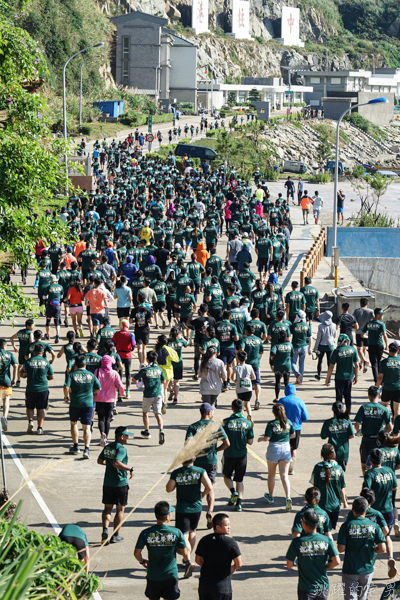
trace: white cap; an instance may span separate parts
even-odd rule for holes
[[[242,232],[242,237],[247,238],[248,238],[248,234],[249,233],[245,232],[243,234]]]
[[[181,245],[178,243],[176,243],[174,247],[177,248],[181,248]]]

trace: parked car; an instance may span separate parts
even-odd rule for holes
[[[307,167],[304,162],[298,161],[284,161],[283,171],[295,173],[306,173],[307,171]]]
[[[329,160],[326,165],[325,168],[325,170],[329,171],[332,173],[334,173],[335,169],[335,161],[333,160]],[[338,174],[341,175],[343,174],[345,170],[343,165],[342,161],[338,161]]]
[[[389,178],[398,178],[399,176],[399,174],[393,171],[389,170],[377,170],[376,173],[378,173],[383,176]]]
[[[176,156],[182,156],[186,155],[192,158],[199,158],[203,160],[212,160],[217,157],[217,153],[213,149],[206,147],[187,144],[180,143],[176,146],[175,153]]]

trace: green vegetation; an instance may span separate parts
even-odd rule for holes
[[[329,183],[331,180],[331,174],[329,173],[319,173],[317,174],[312,174],[308,176],[308,179],[310,183]]]
[[[249,93],[249,101],[252,102],[259,101],[261,100],[261,96],[259,91],[255,88],[252,88]]]
[[[399,221],[384,213],[380,212],[380,200],[387,190],[393,181],[383,176],[379,173],[372,175],[364,175],[364,166],[360,165],[353,171],[352,177],[350,180],[353,189],[358,196],[361,206],[357,214],[351,216],[350,221],[354,226],[365,227],[387,227],[400,226]]]
[[[357,113],[351,113],[350,115],[346,115],[343,119],[350,122],[357,127],[378,141],[386,137],[386,133],[382,130],[379,127]]]

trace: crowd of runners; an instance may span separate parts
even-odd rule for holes
[[[62,219],[71,231],[71,242],[64,247],[39,240],[35,248],[37,267],[35,286],[46,320],[44,333],[30,320],[8,340],[0,339],[0,383],[3,400],[2,431],[12,430],[11,389],[26,384],[27,432],[43,436],[55,361],[65,361],[64,399],[71,424],[70,453],[88,459],[98,444],[97,463],[105,467],[101,542],[105,544],[122,542],[121,528],[133,471],[126,447],[133,432],[123,425],[113,428],[112,422],[138,400],[133,388],[143,390],[141,437],[150,440],[156,428],[159,445],[169,444],[164,428],[172,405],[181,404],[180,387],[184,374],[198,390],[200,404],[192,404],[193,422],[187,429],[186,440],[208,428],[224,392],[235,390],[232,413],[217,430],[215,442],[171,473],[163,496],[154,508],[156,524],[143,530],[136,543],[135,557],[147,571],[146,596],[152,600],[179,598],[177,554],[183,557],[184,579],[200,566],[199,594],[200,600],[229,600],[232,596],[231,575],[242,566],[240,548],[230,534],[229,514],[214,512],[218,456],[222,456],[222,476],[227,489],[227,504],[239,512],[246,511],[244,488],[248,448],[255,440],[253,412],[270,403],[270,419],[258,442],[267,442],[268,489],[264,497],[268,506],[274,504],[276,472],[280,474],[287,512],[292,511],[290,476],[294,471],[303,423],[309,419],[306,405],[299,397],[308,355],[314,355],[315,387],[323,376],[326,387],[334,380],[336,399],[321,426],[321,452],[310,457],[310,484],[304,482],[304,508],[294,516],[291,543],[287,553],[287,568],[299,568],[298,596],[301,600],[327,598],[329,591],[327,570],[339,566],[343,552],[342,593],[347,600],[366,599],[371,585],[376,554],[386,554],[389,579],[397,574],[390,534],[400,537],[400,529],[395,501],[397,485],[395,472],[400,466],[400,343],[388,339],[382,309],[369,310],[367,297],[351,315],[347,304],[334,324],[332,312],[321,310],[319,292],[308,277],[303,288],[293,279],[286,294],[281,284],[290,259],[290,238],[294,225],[290,216],[296,190],[290,177],[275,199],[257,168],[249,184],[224,164],[216,168],[207,162],[198,167],[186,156],[179,171],[173,153],[164,161],[146,157],[133,135],[122,142],[94,143],[95,188],[72,196],[60,213],[48,217]],[[360,495],[349,507],[345,491],[350,438],[361,434],[360,458],[364,481]],[[76,547],[88,567],[87,537],[77,524],[66,525],[61,535]],[[323,200],[302,187],[297,191],[306,224],[311,204],[317,223]],[[364,385],[365,403],[355,412],[352,408],[352,386],[372,372],[375,386]],[[214,531],[196,543],[196,533],[205,499],[207,527]],[[387,585],[381,598],[400,598],[400,581]],[[347,511],[338,526],[341,507]],[[176,503],[165,499],[176,494]],[[191,348],[192,359],[183,358]],[[338,529],[337,544],[332,539]]]

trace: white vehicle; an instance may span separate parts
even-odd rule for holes
[[[399,176],[399,174],[393,171],[387,170],[379,170],[375,172],[378,173],[385,177],[392,178],[398,178]]]

